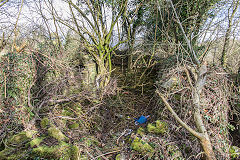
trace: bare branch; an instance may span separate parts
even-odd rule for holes
[[[163,101],[167,108],[172,114],[178,123],[182,126],[192,134],[198,138],[201,139],[203,138],[203,134],[200,133],[195,131],[196,130],[194,130],[188,125],[180,119],[176,113],[172,108],[169,103],[168,103],[166,99],[163,95],[164,94],[161,94],[157,89],[156,92]]]
[[[175,15],[178,23],[180,27],[182,32],[183,32],[184,37],[186,41],[191,53],[192,53],[195,63],[196,63],[199,67],[200,63],[196,55],[195,51],[194,51],[190,42],[187,37],[185,32],[183,28],[177,13],[176,12],[175,8],[172,2],[172,0],[168,0],[170,4],[173,9]]]
[[[0,6],[1,7],[9,1],[10,0],[3,1],[5,0],[1,0],[2,5],[1,3]],[[3,2],[3,3],[2,4],[2,2]]]
[[[97,33],[98,33],[94,25],[93,24],[83,11],[70,0],[67,2],[71,3],[69,4],[72,5],[83,17],[90,25],[96,34]]]

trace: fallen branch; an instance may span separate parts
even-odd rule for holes
[[[167,108],[171,113],[178,123],[182,126],[192,134],[196,137],[200,139],[201,139],[203,135],[201,133],[197,132],[184,122],[180,119],[176,113],[172,108],[168,102],[167,101],[163,94],[161,94],[157,89],[156,92],[163,101]]]

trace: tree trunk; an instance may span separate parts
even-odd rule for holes
[[[200,96],[203,88],[205,84],[207,71],[207,64],[205,61],[200,68],[198,70],[198,76],[197,81],[193,89],[193,95],[194,113],[194,120],[199,132],[203,135],[202,136],[200,139],[202,147],[206,155],[206,159],[209,160],[216,160],[216,158],[212,148],[212,145],[208,134],[203,121],[202,116],[200,112],[201,105],[200,104]]]
[[[107,86],[110,80],[110,72],[112,71],[108,71],[108,70],[105,64],[107,64],[103,61],[105,60],[100,60],[102,59],[98,60],[97,65],[98,70],[97,72],[96,81],[96,85],[98,89],[102,89],[106,86]]]
[[[216,158],[212,148],[212,145],[208,136],[208,134],[205,134],[203,138],[200,139],[201,144],[206,155],[206,159],[209,160],[216,160]]]

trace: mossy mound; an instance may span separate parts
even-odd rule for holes
[[[5,148],[4,150],[0,152],[0,159],[3,160],[12,160],[25,159],[23,158],[27,155],[27,151],[22,149],[21,150],[14,148],[16,147],[10,147],[12,148],[8,147],[10,148]]]
[[[31,147],[39,146],[41,142],[42,142],[44,138],[42,137],[38,138],[36,138],[31,141],[29,142],[31,143],[29,143]]]
[[[137,129],[136,134],[133,133],[130,138],[130,147],[134,150],[141,154],[138,158],[146,157],[149,159],[164,159],[164,157],[168,159],[177,160],[183,160],[184,158],[182,153],[180,149],[176,143],[169,143],[168,138],[169,136],[167,135],[168,131],[168,124],[165,122],[158,120],[153,123],[149,123],[147,127],[146,128],[140,127]],[[117,159],[121,159],[122,155],[118,154],[115,158],[117,160]]]
[[[28,151],[27,149],[29,145],[28,145],[36,131],[32,130],[28,130],[30,131],[23,131],[9,138],[9,142],[8,140],[6,143],[5,149],[0,152],[0,159],[3,160],[9,160],[24,159],[25,156],[28,155]]]
[[[139,127],[137,131],[137,134],[141,136],[143,136],[145,133],[145,129],[141,127]]]
[[[47,129],[47,134],[41,137],[36,138],[31,141],[30,144],[31,148],[33,148],[31,153],[31,157],[38,157],[50,159],[54,159],[69,160],[69,159],[73,160],[77,159],[79,150],[77,146],[73,145],[68,143],[69,138],[64,135],[58,128],[48,123],[43,123],[52,126]],[[48,122],[48,120],[46,119],[41,122]]]
[[[48,130],[48,134],[49,136],[54,138],[58,140],[59,141],[65,141],[69,139],[57,128],[55,127],[50,127]]]
[[[167,133],[168,129],[168,124],[165,122],[158,120],[154,123],[156,124],[149,123],[147,127],[148,132],[150,133],[159,134],[163,134]]]
[[[59,159],[66,160],[73,159],[73,160],[77,159],[78,155],[78,147],[73,145],[71,145],[65,142],[61,141],[58,145],[52,146],[45,146],[47,145],[38,146],[37,148],[33,148],[32,153],[35,157],[48,158]]]
[[[49,119],[45,117],[45,118],[42,119],[40,125],[42,129],[43,127],[43,129],[47,127],[48,125],[49,127]]]
[[[30,141],[33,136],[37,131],[31,130],[27,131],[23,131],[15,135],[13,135],[7,143],[7,146],[14,146],[19,145],[23,143],[25,143],[29,141]]]
[[[33,130],[27,131],[23,131],[9,138],[8,139],[5,144],[6,144],[4,149],[0,153],[0,160],[7,160],[28,159],[44,158],[47,159],[53,159],[70,160],[68,159],[74,160],[78,158],[79,151],[78,147],[74,145],[67,142],[68,138],[57,128],[53,126],[47,129],[48,133],[38,137],[34,137],[39,134],[38,132]]]
[[[135,137],[132,142],[131,144],[131,148],[136,151],[137,151],[143,155],[146,155],[147,154],[150,158],[154,152],[154,148],[147,143],[147,142],[143,140],[138,137]]]

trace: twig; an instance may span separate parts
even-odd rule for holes
[[[102,155],[102,158],[105,160],[110,160],[108,158],[104,156],[100,150],[96,147],[97,148],[95,148],[98,153]]]
[[[109,152],[98,156],[94,158],[94,160],[104,156],[110,154],[117,152],[120,152],[122,150],[118,150],[110,152]]]
[[[55,104],[58,103],[68,102],[76,99],[79,95],[74,95],[76,96],[71,96],[73,97],[63,99],[53,100],[52,99],[48,100],[48,102],[55,103]]]
[[[55,116],[57,117],[53,117],[53,119],[58,118],[66,119],[73,120],[79,119],[79,117],[75,118],[74,118],[67,116]]]
[[[185,67],[184,66],[184,70],[187,76],[189,83],[191,87],[192,89],[193,87],[192,80],[189,73],[188,69]]]

